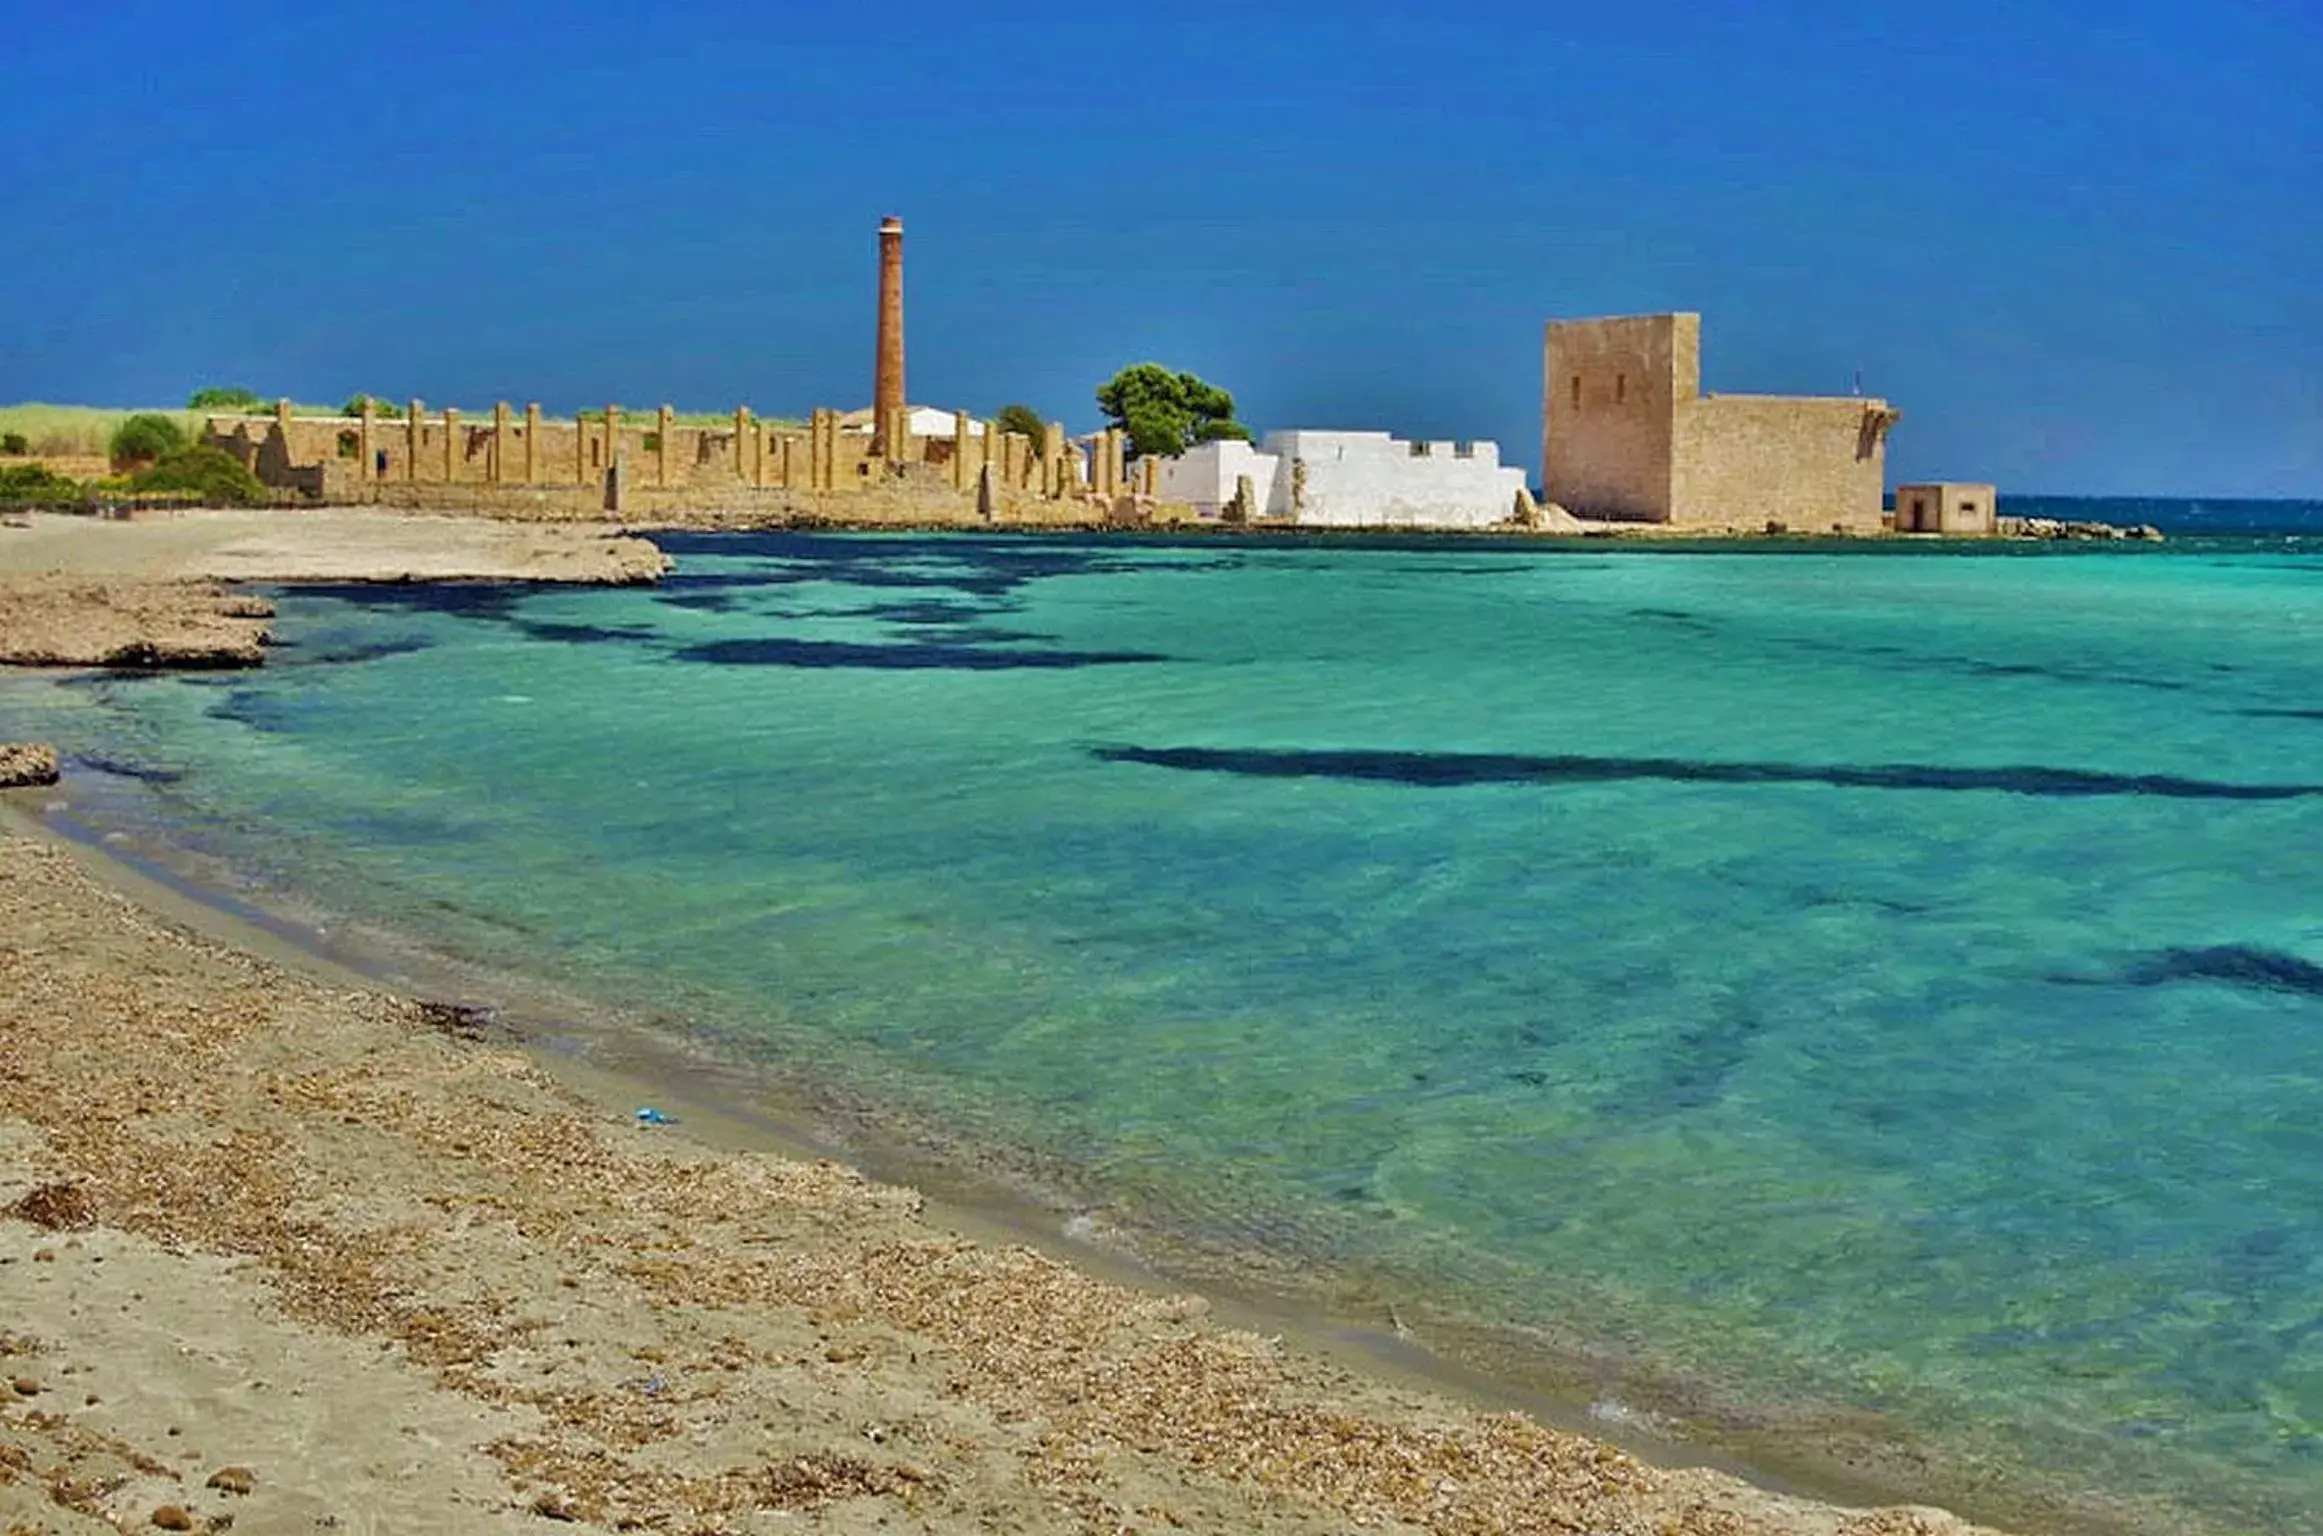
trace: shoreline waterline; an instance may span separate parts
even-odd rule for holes
[[[2296,964],[2302,871],[2271,852],[2299,841],[2305,664],[2248,621],[2297,610],[2304,568],[2270,557],[2051,561],[1804,560],[1402,561],[1407,546],[1192,560],[1184,548],[877,539],[701,541],[665,595],[289,593],[286,652],[249,683],[85,680],[26,703],[92,752],[86,786],[152,798],[199,847],[247,853],[263,900],[331,892],[330,943],[351,908],[475,962],[562,977],[678,1046],[670,1076],[712,1076],[711,1053],[774,1058],[750,1090],[930,1192],[988,1180],[1076,1247],[1112,1228],[1179,1241],[1169,1260],[1216,1293],[1247,1251],[1315,1313],[1440,1341],[1456,1330],[1407,1298],[1468,1299],[1566,1368],[1569,1395],[1607,1399],[1783,1451],[1829,1439],[1943,1446],[2027,1489],[2107,1490],[2201,1512],[2236,1508],[2270,1465],[2298,1488],[2300,1377],[2269,1348],[2308,1243],[2269,1235],[2303,1176],[2248,1163],[2273,1078],[2156,1104],[2148,1083],[2218,1031],[2295,1065],[2304,1003],[2251,967]],[[1460,665],[1482,709],[1442,708],[1423,669],[1381,678],[1388,636],[1334,618],[1329,602],[1418,631],[1465,612],[1526,667]],[[2109,1103],[2152,1181],[2094,1207],[2079,1102]],[[1626,637],[1626,668],[1540,668],[1523,639],[1544,614]],[[1238,617],[1288,603],[1297,671],[1260,667]],[[2182,1181],[2221,1164],[2261,1180],[2239,1218]],[[2072,617],[2159,607],[2133,637]],[[2127,1242],[2180,1220],[2186,1261]],[[973,736],[921,710],[1006,710]],[[1957,1065],[1998,1058],[2039,1070],[1963,1081]],[[1643,920],[1611,926],[1588,915],[1637,894]],[[2226,785],[2202,743],[2243,742]],[[2008,1499],[1914,1493],[1991,1512]],[[2240,1526],[2275,1529],[2296,1493]],[[2281,1385],[2245,1414],[2226,1393]],[[2204,1308],[2220,1283],[2249,1313]],[[1992,1243],[2032,1219],[2045,1241]],[[1458,1349],[1506,1363],[1493,1336]]]
[[[1778,1496],[1861,1511],[1902,1503],[1936,1507],[2002,1528],[2106,1535],[2129,1528],[2108,1515],[1997,1484],[1861,1473],[1811,1449],[1805,1425],[1833,1410],[1812,1410],[1799,1422],[1773,1411],[1755,1433],[1724,1426],[1747,1450],[1691,1435],[1658,1409],[1594,1395],[1585,1383],[1602,1365],[1473,1319],[1434,1315],[1412,1330],[1392,1298],[1360,1315],[1330,1306],[1331,1282],[1303,1294],[1255,1278],[1239,1283],[1215,1261],[1182,1268],[1147,1261],[1140,1232],[1079,1233],[1074,1207],[1017,1170],[945,1160],[967,1146],[932,1128],[827,1093],[666,1027],[629,1017],[622,1006],[449,955],[371,920],[271,904],[223,858],[167,843],[164,824],[130,830],[56,807],[60,788],[0,792],[0,831],[34,835],[65,849],[109,890],[210,940],[327,984],[491,1010],[490,1038],[517,1048],[558,1081],[616,1117],[648,1104],[674,1116],[667,1134],[715,1150],[839,1161],[921,1198],[929,1227],[979,1244],[1026,1246],[1113,1285],[1159,1297],[1192,1292],[1211,1304],[1219,1324],[1280,1339],[1297,1351],[1390,1389],[1438,1394],[1471,1409],[1523,1413],[1539,1424],[1620,1448],[1660,1468],[1716,1471]],[[1911,1464],[1911,1447],[1874,1440],[1863,1448]],[[1671,1383],[1670,1402],[1686,1400],[1684,1383]]]

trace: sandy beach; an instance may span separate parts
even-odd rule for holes
[[[1931,1511],[1847,1511],[1771,1495],[1715,1471],[1660,1471],[1596,1442],[1355,1373],[1213,1321],[1203,1299],[1128,1290],[1022,1246],[977,1243],[928,1223],[918,1197],[831,1163],[712,1148],[583,1096],[458,1010],[387,996],[221,944],[91,875],[89,853],[28,834],[22,817],[0,840],[0,1042],[0,1517],[10,1530],[489,1530],[568,1524],[609,1530],[1236,1531],[1583,1531],[1664,1536],[1926,1536],[1972,1529]]]

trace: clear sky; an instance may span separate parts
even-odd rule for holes
[[[1382,427],[1410,437],[1494,437],[1538,478],[1541,321],[1685,307],[1705,314],[1705,383],[1721,390],[1884,394],[1907,412],[1890,445],[1894,477],[1994,478],[2013,491],[2323,496],[2323,0],[1952,0],[1945,4],[1501,0],[1216,6],[880,4],[155,5],[0,3],[0,399],[172,403],[203,382],[332,402],[359,390],[470,407],[536,399],[555,412],[608,402],[788,414],[869,400],[877,218],[905,218],[912,399],[986,413],[1013,399],[1091,426],[1093,387],[1121,364],[1152,357],[1231,387],[1254,426]]]

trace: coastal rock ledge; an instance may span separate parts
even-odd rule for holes
[[[210,581],[84,580],[47,576],[0,585],[0,664],[49,667],[186,668],[235,668],[262,664],[271,607],[254,596],[229,592]]]
[[[59,758],[55,748],[44,743],[0,742],[0,789],[48,785],[56,783],[60,776]]]

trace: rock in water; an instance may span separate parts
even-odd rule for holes
[[[53,747],[43,743],[0,743],[0,788],[55,784],[59,780],[60,771],[58,755]]]

